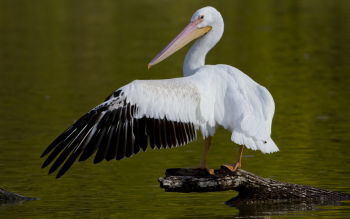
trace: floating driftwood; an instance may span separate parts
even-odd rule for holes
[[[0,188],[0,205],[3,204],[19,202],[33,200],[37,200],[36,198],[32,198],[23,196],[15,193],[9,192],[5,190]]]
[[[261,177],[247,171],[240,169],[234,172],[228,170],[223,166],[219,169],[214,171],[214,175],[209,174],[208,170],[196,169],[191,169],[175,168],[166,170],[166,177],[159,177],[160,187],[165,189],[168,192],[182,192],[186,193],[191,192],[209,192],[231,190],[239,192],[238,196],[237,196],[225,203],[232,205],[267,203],[295,202],[296,201],[314,203],[326,203],[344,200],[350,200],[350,195],[338,192],[328,191],[308,186],[281,182],[266,178]]]

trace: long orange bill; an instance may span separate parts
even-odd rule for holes
[[[156,57],[148,64],[148,69],[152,66],[162,61],[186,45],[193,40],[198,38],[211,30],[211,26],[204,27],[202,28],[198,28],[197,25],[199,21],[196,19],[188,24],[181,32],[181,33],[176,36]]]

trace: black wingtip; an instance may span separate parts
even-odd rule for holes
[[[100,163],[103,159],[103,157],[98,157],[96,155],[93,161],[94,164],[96,164]]]
[[[69,168],[64,168],[66,169],[61,168],[57,174],[56,177],[56,179],[58,179],[63,175],[64,175]]]
[[[49,175],[53,173],[57,168],[56,166],[56,168],[52,167],[51,167],[48,172]]]
[[[41,167],[42,168],[44,168],[48,166],[56,156],[56,155],[53,154],[53,156],[50,155],[44,162]]]
[[[48,154],[52,149],[50,146],[47,148],[46,149],[40,156],[40,158],[42,158]]]
[[[44,162],[41,167],[41,168],[45,168],[48,164],[49,163]]]
[[[62,174],[58,173],[55,178],[58,179],[64,174]]]

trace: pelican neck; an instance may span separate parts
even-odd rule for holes
[[[206,35],[197,40],[187,53],[184,62],[183,69],[184,77],[189,76],[193,74],[201,67],[205,65],[205,59],[207,54],[211,48],[209,48],[207,42],[206,44],[205,39]]]

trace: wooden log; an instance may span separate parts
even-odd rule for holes
[[[266,178],[261,177],[247,171],[240,169],[234,172],[232,172],[222,166],[220,169],[214,171],[214,175],[210,175],[208,170],[175,168],[166,170],[166,177],[159,177],[160,187],[165,189],[168,192],[182,192],[186,193],[191,192],[209,192],[231,190],[239,191],[239,195],[227,201],[227,204],[234,205],[246,204],[286,202],[293,202],[298,201],[314,203],[317,202],[331,202],[343,200],[350,200],[350,195],[338,192],[328,191],[325,190],[302,185],[281,182]]]
[[[19,202],[33,200],[37,200],[37,198],[26,197],[15,193],[9,192],[1,188],[0,189],[0,205],[3,204],[5,204]]]

